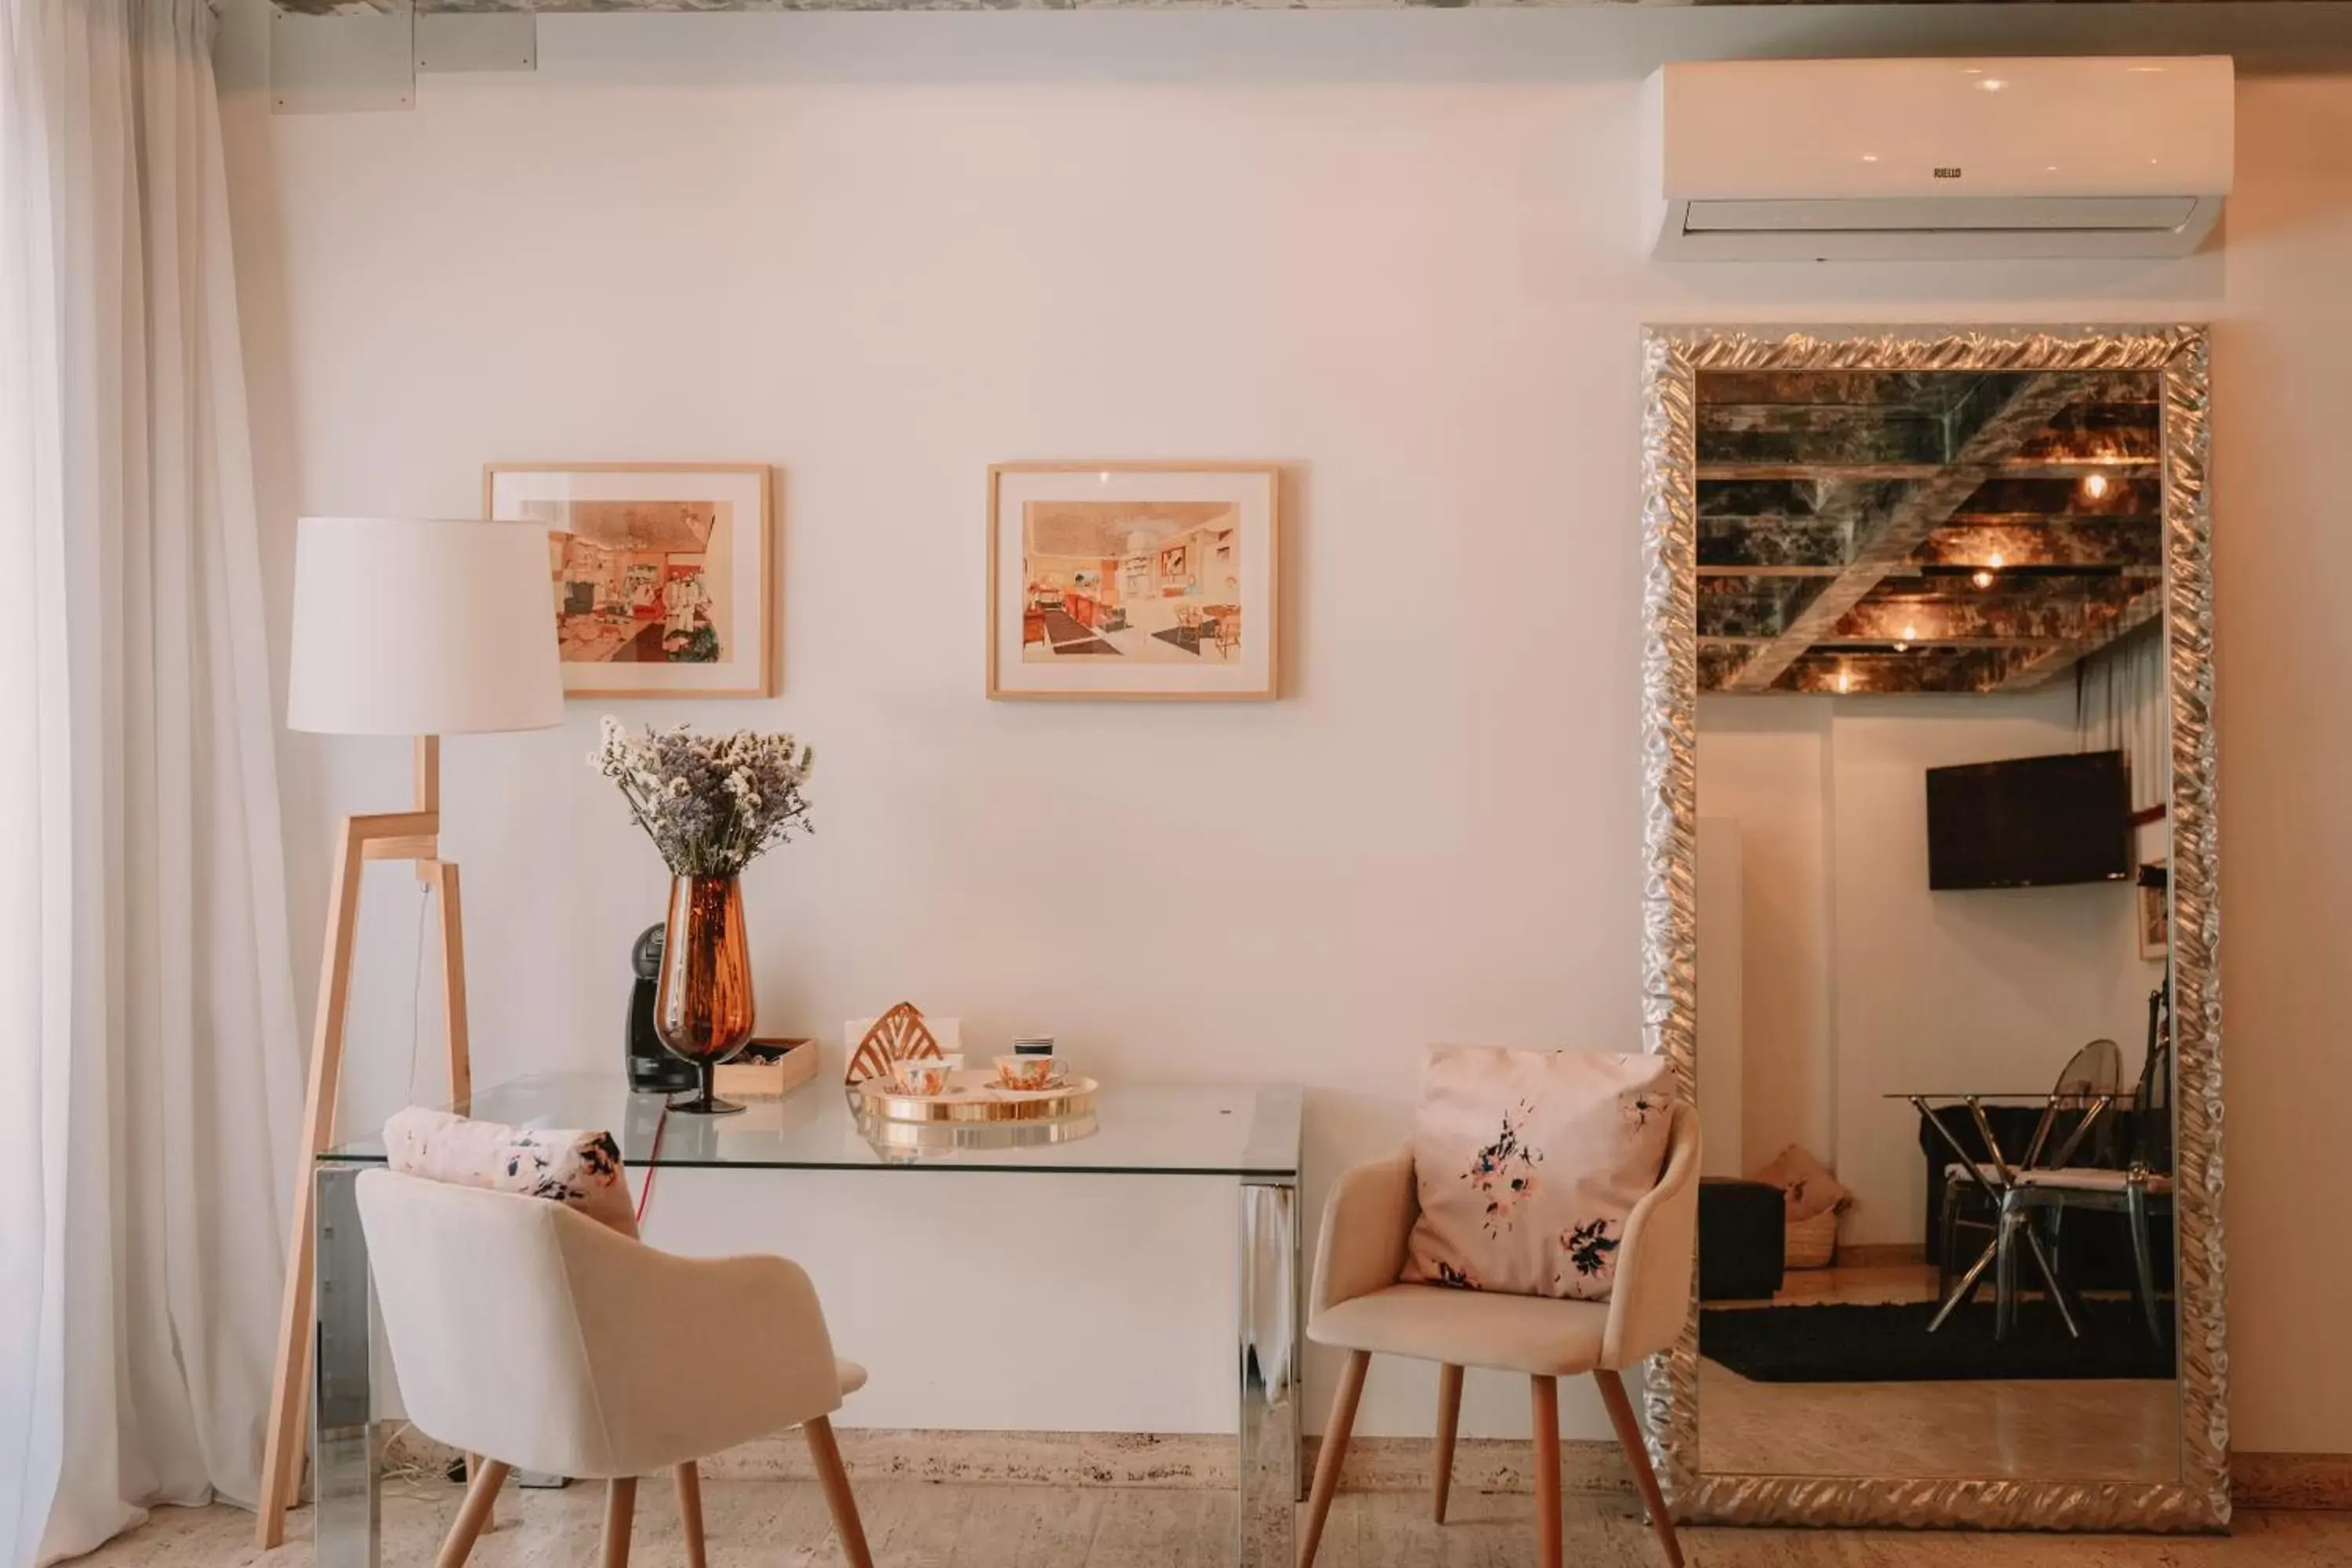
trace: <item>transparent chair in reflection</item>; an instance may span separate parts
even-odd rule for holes
[[[1980,1135],[1988,1145],[1985,1159],[1946,1164],[1940,1209],[1939,1292],[1948,1292],[1961,1266],[1958,1244],[1962,1231],[1982,1232],[1990,1242],[1998,1234],[1999,1191],[2007,1184],[2008,1173],[2035,1166],[2065,1117],[2084,1118],[2102,1098],[2111,1101],[2121,1089],[2122,1058],[2116,1041],[2102,1037],[2084,1046],[2071,1057],[2053,1085],[2025,1156],[2002,1171],[2003,1161],[1989,1127]],[[2076,1152],[2073,1135],[2087,1123],[2070,1124],[2062,1159]]]
[[[2151,1168],[2141,1148],[2121,1165],[2112,1159],[2113,1119],[2103,1120],[2121,1095],[2121,1058],[2114,1040],[2094,1041],[2071,1059],[2047,1100],[2028,1150],[2020,1163],[2010,1165],[1978,1106],[1970,1104],[1990,1159],[1947,1165],[1943,1216],[1943,1268],[1956,1263],[1962,1203],[1972,1193],[1982,1194],[1991,1212],[1991,1237],[1948,1295],[1930,1329],[1939,1328],[1960,1303],[1973,1297],[1988,1268],[1994,1275],[1996,1338],[2005,1338],[2016,1317],[2022,1259],[2029,1257],[2070,1335],[2079,1337],[2081,1314],[2064,1285],[2062,1270],[2063,1220],[2068,1207],[2125,1214],[2135,1273],[2134,1289],[2151,1336],[2160,1343],[2165,1336],[2154,1279],[2150,1222],[2171,1203],[2172,1177]],[[2170,1053],[2161,991],[2151,998],[2150,1046],[2133,1102],[2133,1138],[2139,1142],[2152,1118],[2164,1114]],[[2042,1163],[2055,1131],[2069,1113],[2077,1118],[2054,1154]],[[2073,1161],[2086,1143],[2094,1143],[2100,1157],[2082,1164]]]
[[[2134,1269],[2134,1289],[2149,1337],[2160,1346],[2166,1340],[2164,1315],[2154,1273],[2152,1225],[2171,1214],[2175,1181],[2168,1167],[2171,1048],[2168,996],[2161,987],[2150,996],[2149,1046],[2136,1091],[2131,1098],[2127,1155],[2119,1167],[2068,1165],[2061,1160],[2053,1167],[2021,1171],[2011,1204],[2030,1226],[2037,1215],[2046,1215],[2052,1239],[2053,1291],[2063,1290],[2062,1223],[2068,1208],[2119,1213],[2125,1215]]]
[[[2028,1199],[2029,1173],[2071,1167],[2068,1163],[2103,1129],[2102,1121],[2121,1089],[2122,1058],[2117,1042],[2104,1038],[2089,1042],[2068,1060],[2049,1094],[2025,1152],[2014,1163],[2004,1153],[1995,1129],[1974,1097],[1966,1102],[1983,1148],[1983,1158],[1970,1158],[1938,1115],[1930,1114],[1934,1126],[1958,1158],[1945,1166],[1940,1219],[1939,1282],[1948,1285],[1942,1307],[1929,1325],[1929,1332],[1940,1329],[1960,1304],[1972,1298],[1988,1269],[1994,1274],[1997,1338],[2005,1338],[2015,1319],[2021,1254],[2029,1256],[2072,1335],[2079,1333],[2078,1318],[2062,1288],[2053,1258],[2031,1216],[2046,1206]],[[1948,1282],[1959,1258],[1960,1234],[1965,1229],[1988,1230],[1990,1237],[1955,1285]],[[1971,1200],[1979,1200],[1985,1219],[1972,1219],[1966,1213]],[[2051,1145],[2063,1125],[2066,1130],[2053,1154]]]

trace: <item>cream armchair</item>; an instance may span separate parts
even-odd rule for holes
[[[1329,1196],[1318,1253],[1307,1329],[1309,1340],[1349,1352],[1324,1435],[1297,1562],[1306,1568],[1314,1561],[1373,1352],[1438,1362],[1442,1370],[1433,1481],[1433,1517],[1445,1518],[1464,1368],[1475,1366],[1520,1373],[1530,1377],[1535,1433],[1538,1564],[1559,1568],[1562,1535],[1557,1383],[1559,1376],[1593,1375],[1668,1561],[1680,1568],[1680,1550],[1620,1373],[1672,1344],[1686,1321],[1696,1258],[1699,1129],[1695,1110],[1678,1105],[1671,1124],[1668,1157],[1659,1183],[1633,1210],[1625,1225],[1611,1300],[1593,1303],[1398,1283],[1418,1206],[1411,1151],[1347,1171]]]
[[[866,1379],[863,1368],[835,1359],[814,1289],[800,1267],[776,1257],[683,1259],[624,1237],[554,1201],[456,1186],[387,1171],[364,1173],[356,1187],[386,1338],[411,1422],[428,1436],[482,1457],[436,1568],[461,1568],[489,1516],[496,1492],[511,1468],[607,1481],[603,1563],[625,1568],[638,1475],[674,1471],[690,1565],[703,1568],[704,1546],[696,1460],[739,1443],[796,1426],[802,1426],[849,1563],[870,1568],[870,1556],[827,1417]]]

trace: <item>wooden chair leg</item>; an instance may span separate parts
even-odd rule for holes
[[[476,1477],[480,1474],[487,1461],[482,1454],[468,1452],[464,1457],[465,1472],[469,1487]],[[495,1529],[495,1495],[484,1516],[483,1526],[484,1531]]]
[[[601,1568],[626,1568],[630,1553],[630,1543],[636,1485],[635,1477],[612,1479],[607,1484],[603,1531]]]
[[[1654,1529],[1671,1568],[1682,1568],[1683,1560],[1678,1541],[1635,1415],[1618,1372],[1600,1369],[1593,1374],[1621,1447],[1623,1451]]]
[[[1463,1366],[1454,1364],[1441,1365],[1439,1401],[1433,1466],[1433,1520],[1442,1525],[1446,1519],[1464,1375]]]
[[[1349,1351],[1323,1436],[1311,1488],[1307,1520],[1298,1542],[1297,1568],[1312,1568],[1337,1486],[1371,1355],[1367,1351]]]
[[[872,1568],[872,1559],[854,1498],[828,1419],[820,1416],[804,1424],[803,1432],[845,1556],[852,1568]]]
[[[1561,1458],[1558,1407],[1558,1384],[1555,1376],[1538,1375],[1531,1377],[1531,1408],[1535,1444],[1535,1499],[1538,1543],[1537,1568],[1562,1568],[1563,1530],[1561,1487]]]
[[[689,1568],[706,1568],[706,1542],[698,1468],[696,1461],[688,1461],[676,1467],[675,1477],[681,1527]]]
[[[469,1484],[457,1516],[436,1561],[436,1568],[463,1568],[481,1533],[489,1521],[496,1495],[509,1471],[508,1466],[494,1459],[469,1467]]]

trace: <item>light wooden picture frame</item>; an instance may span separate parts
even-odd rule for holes
[[[987,696],[992,700],[1267,700],[1280,693],[1281,467],[1271,463],[1155,461],[1004,462],[989,469],[987,574]]]
[[[772,468],[764,463],[500,463],[484,466],[483,510],[488,519],[541,521],[551,531],[551,592],[555,600],[566,697],[609,700],[661,698],[742,699],[772,697],[778,689],[780,635]]]

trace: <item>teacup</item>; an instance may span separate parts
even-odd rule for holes
[[[995,1057],[994,1061],[998,1084],[1003,1088],[1018,1090],[1041,1090],[1051,1087],[1062,1076],[1062,1063],[1058,1057],[1048,1055],[1016,1054]]]
[[[946,1092],[952,1074],[961,1067],[962,1058],[959,1055],[925,1058],[903,1058],[894,1063],[894,1083],[900,1092],[920,1096],[935,1096]]]

